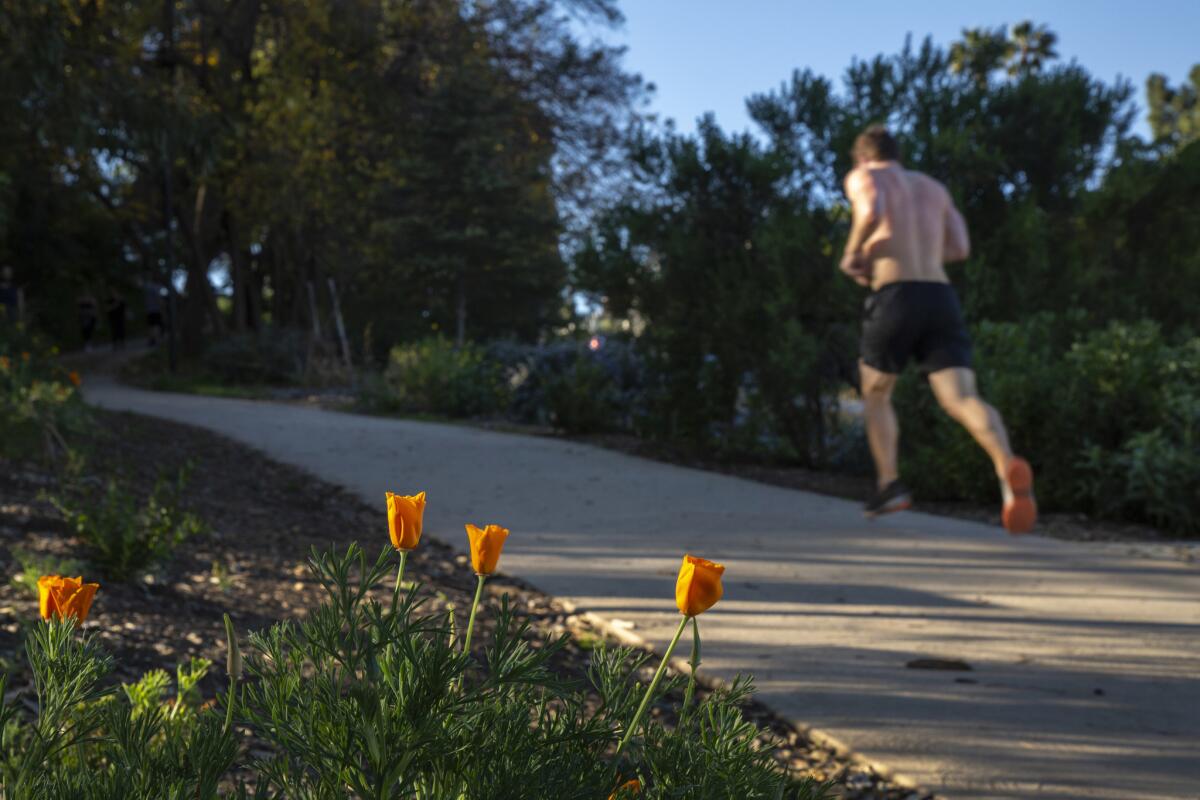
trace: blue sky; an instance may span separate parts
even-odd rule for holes
[[[840,77],[853,58],[898,52],[910,31],[918,42],[927,34],[943,45],[959,38],[963,27],[997,26],[1029,19],[1048,26],[1059,35],[1058,52],[1063,61],[1074,59],[1107,83],[1121,76],[1134,81],[1143,118],[1138,130],[1148,137],[1144,119],[1144,82],[1151,72],[1161,72],[1177,85],[1200,59],[1200,1],[1150,0],[1139,2],[1060,0],[1053,2],[974,0],[922,0],[918,2],[866,0],[620,0],[627,21],[622,29],[603,37],[629,47],[625,66],[658,86],[651,109],[675,120],[681,132],[694,130],[694,120],[707,111],[714,112],[723,129],[743,130],[752,126],[743,106],[748,95],[777,88],[797,68],[808,67],[829,77]]]

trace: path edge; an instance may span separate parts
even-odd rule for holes
[[[832,734],[770,709],[776,714],[819,746],[831,750],[836,755],[855,765],[871,770],[887,781],[922,795],[940,800],[940,796],[910,777],[854,749]],[[555,597],[568,613],[589,627],[622,644],[649,652],[661,657],[661,653],[644,638],[624,627],[616,625],[605,617],[593,611],[581,611],[568,601]],[[708,690],[730,687],[730,682],[701,670],[696,675],[696,681]],[[671,668],[682,674],[690,674],[690,662],[684,657],[675,657],[668,663]],[[770,704],[763,702],[764,707],[771,708]]]

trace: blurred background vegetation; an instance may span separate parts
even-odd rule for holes
[[[286,0],[11,0],[0,12],[0,262],[13,265],[30,323],[65,348],[79,345],[76,298],[118,291],[137,303],[148,281],[174,291],[181,366],[222,384],[353,384],[369,408],[446,417],[498,416],[580,432],[627,432],[718,458],[751,456],[824,469],[868,471],[862,434],[846,403],[853,391],[861,293],[835,270],[848,222],[841,189],[853,136],[869,122],[885,121],[903,141],[907,163],[946,182],[971,226],[974,255],[951,272],[975,331],[981,386],[1006,416],[1017,446],[1039,470],[1042,506],[1194,532],[1200,520],[1200,345],[1193,307],[1200,292],[1200,64],[1180,87],[1152,75],[1142,95],[1131,83],[1108,83],[1057,57],[1055,33],[1032,23],[968,31],[948,48],[911,40],[897,53],[851,63],[839,83],[800,69],[779,88],[747,99],[757,133],[727,133],[710,117],[686,135],[641,114],[649,87],[621,67],[621,52],[586,35],[587,26],[620,24],[613,0],[356,0],[345,2]],[[923,496],[993,501],[997,490],[984,461],[911,375],[901,391],[904,471]],[[1140,101],[1149,109],[1151,141],[1132,133]],[[162,355],[142,368],[165,371]]]

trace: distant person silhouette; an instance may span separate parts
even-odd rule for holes
[[[143,286],[144,298],[144,306],[147,330],[147,346],[151,348],[155,347],[165,331],[163,315],[162,287],[154,281],[146,281]]]
[[[1032,470],[1026,461],[1012,453],[1001,415],[978,395],[972,364],[972,348],[957,296],[944,270],[944,263],[964,260],[970,254],[967,227],[944,185],[926,175],[901,166],[898,143],[883,126],[871,126],[856,139],[853,150],[855,165],[844,182],[853,210],[853,223],[840,269],[858,283],[873,290],[864,303],[860,371],[868,440],[877,471],[878,491],[863,509],[869,517],[911,507],[911,495],[899,479],[897,460],[899,429],[890,397],[898,377],[910,359],[915,360],[945,412],[964,427],[992,459],[1003,495],[1002,523],[1012,534],[1031,531],[1037,519]]]
[[[91,352],[91,343],[97,327],[99,310],[98,304],[94,296],[85,290],[77,299],[78,318],[81,337],[85,352]]]

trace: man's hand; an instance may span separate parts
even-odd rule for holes
[[[861,286],[869,286],[871,282],[872,272],[870,260],[862,253],[845,252],[840,264],[841,271]]]

